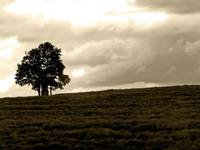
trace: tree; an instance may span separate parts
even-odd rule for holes
[[[65,68],[65,67],[62,62],[61,57],[61,49],[59,49],[48,42],[47,42],[40,44],[38,48],[35,48],[27,52],[25,52],[25,55],[21,63],[17,65],[17,70],[15,75],[16,83],[17,84],[21,86],[27,85],[31,85],[33,90],[37,91],[39,96],[41,95],[44,96],[48,96],[49,94],[49,89],[51,95],[53,90],[59,89],[57,88],[63,89],[63,85],[64,86],[71,81],[68,75],[64,75],[63,72]]]

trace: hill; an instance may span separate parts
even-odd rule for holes
[[[46,97],[32,97],[4,98],[0,99],[0,149],[15,149],[19,150],[32,149],[57,149],[78,149],[85,150],[100,149],[107,150],[114,149],[116,150],[121,149],[125,150],[140,149],[200,149],[200,86],[178,86],[176,87],[168,87],[140,89],[118,90],[110,90],[98,92],[94,92],[71,94],[63,94]]]

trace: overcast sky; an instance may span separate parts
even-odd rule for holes
[[[26,51],[36,47],[41,43],[48,41],[62,49],[62,58],[66,67],[65,73],[70,75],[71,79],[70,84],[66,86],[64,90],[57,92],[75,92],[91,90],[96,90],[116,88],[127,88],[144,87],[191,84],[200,84],[200,0],[0,0],[0,97],[11,96],[17,96],[36,95],[37,93],[31,90],[31,87],[22,87],[15,85],[14,76],[17,66],[20,62]]]

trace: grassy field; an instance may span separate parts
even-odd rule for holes
[[[173,150],[177,149],[186,150],[200,150],[200,86],[181,86],[179,87],[170,87],[142,89],[118,90],[111,90],[99,92],[95,92],[71,94],[64,94],[47,97],[6,98],[0,99],[0,149],[12,150],[13,149],[19,150],[32,149],[34,150],[39,149],[43,150],[48,149],[64,149],[91,150],[95,149],[110,150],[134,150],[145,149],[149,150],[153,149],[157,150],[162,149]]]

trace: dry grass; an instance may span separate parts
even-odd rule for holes
[[[58,95],[47,97],[6,98],[0,99],[0,149],[18,150],[33,149],[57,149],[81,149],[86,150],[101,149],[105,150],[118,149],[126,150],[139,149],[190,149],[200,149],[200,86],[183,86],[181,87],[151,88],[147,89],[117,90],[108,90],[108,91]]]

